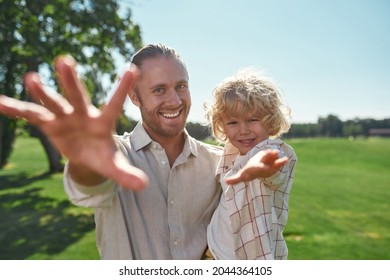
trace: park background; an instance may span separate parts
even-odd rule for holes
[[[0,92],[21,98],[27,98],[21,84],[23,72],[30,69],[23,64],[23,59],[41,57],[38,69],[49,84],[55,86],[51,76],[51,60],[65,49],[39,49],[41,45],[60,44],[56,41],[52,42],[56,29],[49,29],[50,19],[59,14],[58,5],[78,11],[96,11],[90,27],[90,42],[75,34],[69,38],[88,45],[86,55],[78,57],[84,67],[79,68],[89,87],[97,93],[112,91],[111,82],[127,67],[132,48],[150,42],[162,42],[178,50],[186,62],[190,75],[190,85],[193,103],[187,129],[199,139],[210,141],[208,132],[203,125],[203,102],[210,99],[213,87],[224,78],[233,74],[242,67],[251,66],[263,69],[279,83],[293,112],[293,123],[290,133],[285,136],[285,141],[293,146],[299,159],[290,201],[290,212],[285,234],[290,252],[288,259],[390,259],[390,206],[388,202],[390,197],[390,139],[383,137],[389,134],[390,76],[390,20],[388,16],[390,5],[387,1],[303,1],[176,1],[172,0],[112,1],[84,1],[21,1],[1,0],[0,43],[2,47],[0,74]],[[7,149],[8,155],[0,171],[0,259],[99,259],[95,244],[93,210],[72,206],[63,192],[61,172],[56,172],[48,162],[41,135],[22,121],[13,122],[1,116],[2,137],[7,126],[13,128],[14,136]],[[127,8],[131,9],[132,28],[129,37],[133,44],[125,56],[114,50],[111,57],[101,57],[108,45],[94,45],[105,31],[98,34],[95,25],[103,26],[109,15],[115,12],[121,17]],[[136,109],[129,102],[117,128],[118,132],[130,129],[139,118]],[[13,88],[6,80],[12,58],[15,62]],[[88,77],[88,70],[100,70],[100,77]],[[107,97],[99,94],[91,97],[97,104]],[[91,81],[102,80],[101,88],[93,88]],[[95,60],[104,61],[101,65],[86,67]],[[69,52],[76,56],[80,49],[71,49],[71,43]],[[45,15],[29,18],[29,12]],[[34,26],[46,27],[36,34]],[[117,10],[113,10],[109,3],[117,2]],[[1,137],[2,156],[6,141]],[[17,9],[23,8],[24,15],[18,14]],[[112,57],[115,65],[106,64]],[[11,27],[16,28],[13,33],[9,33]],[[99,5],[100,11],[92,10]]]

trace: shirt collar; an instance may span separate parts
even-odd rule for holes
[[[133,130],[131,139],[132,145],[136,151],[142,149],[147,146],[151,143],[154,142],[150,137],[144,128],[142,124],[142,121],[140,121]],[[186,129],[184,129],[185,141],[183,152],[184,155],[188,156],[193,153],[194,157],[198,155],[198,146],[195,139],[189,135]]]
[[[184,150],[189,149],[189,153],[191,153],[195,156],[198,156],[198,147],[197,142],[194,138],[189,135],[186,129],[184,129],[185,139],[185,143]]]
[[[216,174],[217,175],[224,173],[226,173],[231,167],[235,160],[239,154],[239,150],[235,147],[229,142],[225,144],[223,154],[220,159],[219,163],[217,167]]]
[[[138,122],[136,126],[131,133],[132,135],[131,139],[132,145],[136,151],[137,151],[143,148],[148,145],[152,142],[152,140],[144,128],[141,121],[139,122]]]

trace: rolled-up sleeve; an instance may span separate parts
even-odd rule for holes
[[[111,206],[113,202],[113,198],[117,192],[117,186],[113,181],[108,179],[100,184],[93,186],[87,186],[79,184],[73,180],[70,176],[68,172],[68,164],[66,164],[64,172],[64,187],[65,191],[69,198],[72,203],[78,206],[87,207],[107,207]]]

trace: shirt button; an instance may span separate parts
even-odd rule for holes
[[[175,240],[173,243],[174,246],[177,246],[178,244],[177,240],[176,242]]]
[[[167,163],[164,159],[163,161],[162,159],[161,164],[165,166]]]
[[[171,200],[170,203],[172,205],[174,205],[174,200]]]

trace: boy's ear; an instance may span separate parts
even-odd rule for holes
[[[138,98],[138,96],[135,89],[133,88],[129,91],[128,95],[132,102],[135,106],[140,107],[140,102]]]

